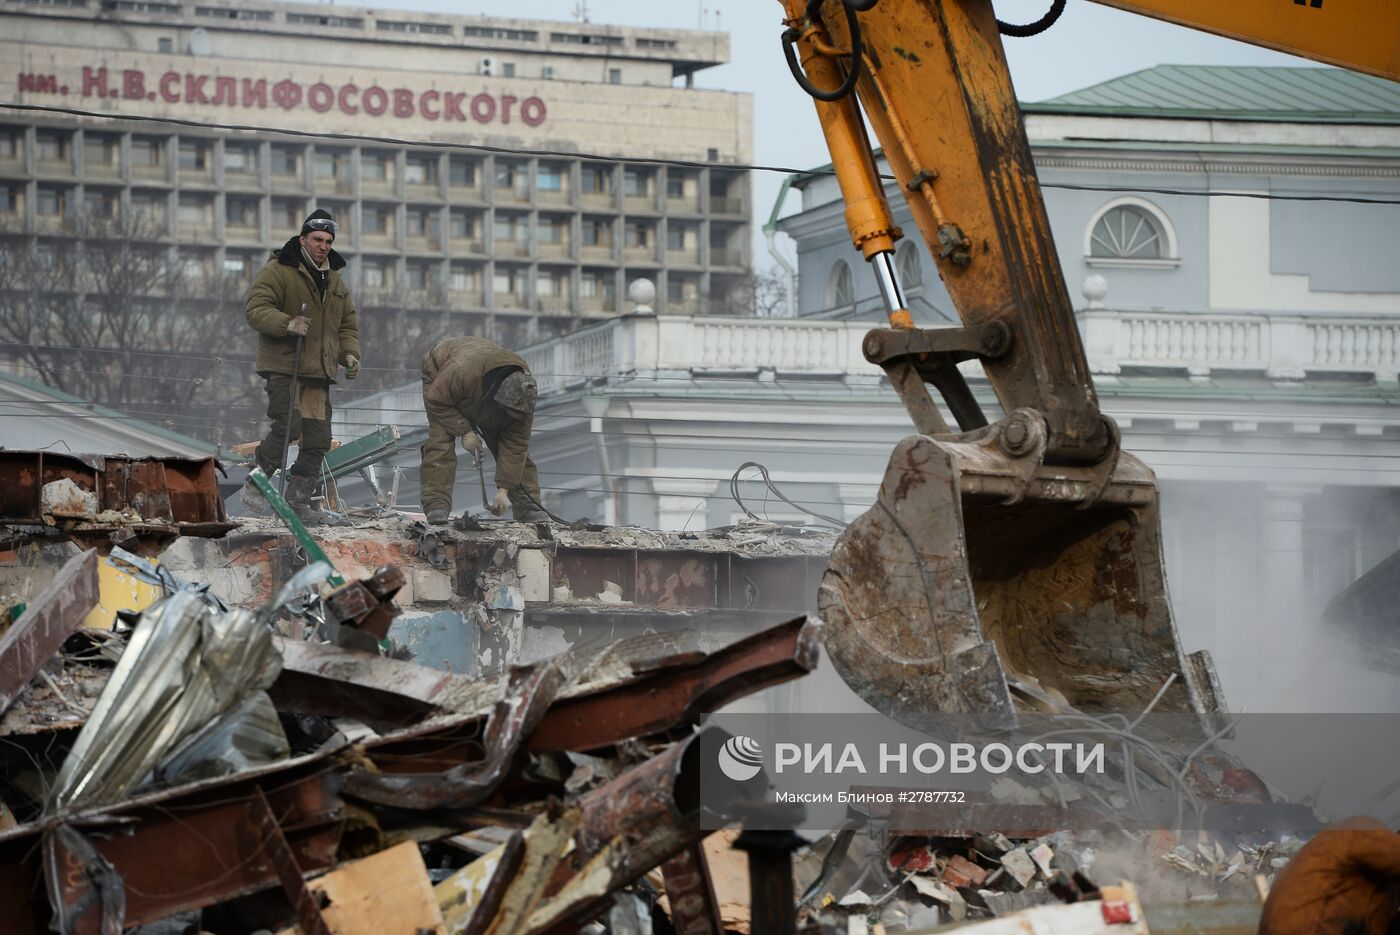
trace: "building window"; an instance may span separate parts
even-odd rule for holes
[[[923,284],[922,260],[917,247],[913,241],[906,241],[898,247],[896,254],[896,267],[902,286],[907,290],[915,290],[921,288]]]
[[[690,229],[685,225],[672,221],[667,225],[667,249],[671,251],[683,251],[687,249],[688,243],[693,244],[693,234],[690,233]]]
[[[302,201],[298,199],[288,199],[274,198],[271,202],[271,221],[276,231],[299,231],[306,214]]]
[[[559,245],[567,244],[568,240],[569,221],[568,217],[558,217],[546,215],[541,215],[538,220],[537,231],[537,239],[540,244]]]
[[[1166,215],[1152,203],[1138,197],[1126,197],[1114,200],[1103,206],[1091,221],[1086,234],[1085,255],[1091,264],[1115,265],[1174,266],[1179,262],[1175,234]]]
[[[450,267],[449,284],[450,290],[456,292],[480,292],[480,269],[466,264],[453,262]]]
[[[454,187],[473,188],[477,183],[477,166],[476,161],[454,156],[449,158],[449,184]]]
[[[476,26],[462,26],[462,33],[463,37],[497,39],[526,42],[538,42],[539,35],[537,31]]]
[[[615,277],[611,272],[583,270],[580,280],[580,294],[581,298],[589,299],[595,307],[608,308],[615,304]]]
[[[546,163],[540,163],[537,170],[536,181],[538,191],[542,194],[552,193],[557,194],[562,192],[564,187],[564,167],[556,164]]]
[[[405,21],[376,20],[376,28],[380,31],[385,31],[418,34],[452,35],[452,27],[446,24]]]
[[[0,160],[9,161],[17,161],[21,159],[23,154],[23,129],[16,127],[0,127]]]
[[[406,210],[406,237],[428,241],[430,247],[436,247],[439,238],[440,222],[438,209],[411,207]]]
[[[642,38],[640,37],[635,40],[637,49],[668,50],[673,50],[677,48],[677,44],[676,40],[664,39]]]
[[[363,19],[354,17],[328,16],[313,14],[287,12],[286,17],[287,23],[293,25],[308,25],[358,29],[363,27]]]
[[[524,166],[504,161],[497,161],[494,170],[494,186],[497,191],[504,192],[513,192],[517,196],[523,198],[528,195],[528,181]]]
[[[200,17],[249,21],[271,21],[273,17],[272,12],[267,10],[229,8],[219,7],[197,7],[195,9],[195,16]]]
[[[103,0],[102,9],[110,11],[141,13],[177,14],[181,12],[180,6],[176,4],[157,2],[151,2],[151,0]]]
[[[431,154],[409,154],[406,160],[405,167],[405,182],[409,185],[432,187],[438,185],[438,156]]]
[[[156,192],[132,192],[129,201],[132,215],[148,225],[162,229],[151,233],[163,234],[167,216],[167,199],[164,193]]]
[[[610,194],[613,189],[613,171],[611,167],[599,165],[584,165],[581,170],[580,183],[581,191],[586,194]]]
[[[251,275],[255,267],[255,260],[251,255],[235,253],[231,251],[226,254],[223,264],[223,270],[226,275],[241,279],[245,278]]]
[[[130,160],[133,170],[141,171],[145,174],[157,174],[164,166],[164,141],[158,138],[133,136],[130,145]]]
[[[158,52],[168,54],[173,53],[174,49],[173,39],[169,37],[159,37],[157,41]]]
[[[431,262],[409,261],[406,265],[407,288],[418,290],[438,290],[440,283],[439,263]]]
[[[584,218],[582,224],[582,241],[585,246],[611,248],[613,241],[613,228],[611,220],[604,218]]]
[[[258,144],[224,143],[223,168],[225,173],[232,175],[253,176],[258,174]]]
[[[118,137],[89,132],[85,132],[83,144],[83,158],[85,171],[105,171],[109,174],[115,173],[119,166],[119,141]]]
[[[556,76],[556,70],[554,65],[543,65],[541,72],[541,77],[546,80],[553,80]]]
[[[675,170],[669,170],[667,177],[667,195],[668,199],[684,199],[686,196],[687,176]]]
[[[260,200],[256,198],[245,198],[229,196],[226,199],[226,208],[225,217],[227,226],[249,229],[257,228],[259,224],[259,213]]]
[[[208,173],[210,168],[210,144],[204,141],[186,140],[181,140],[178,149],[178,164],[182,173],[203,175]]]
[[[372,289],[388,289],[394,286],[394,269],[392,260],[364,258],[361,262],[363,280],[365,287]]]
[[[25,187],[23,183],[9,183],[0,188],[0,213],[9,216],[23,215]]]
[[[361,170],[360,174],[362,182],[383,186],[392,186],[394,179],[395,157],[393,153],[387,152],[366,150],[361,152]]]
[[[554,32],[550,37],[553,42],[564,44],[612,46],[618,46],[623,44],[624,40],[622,36],[602,34],[582,34]]]
[[[650,222],[628,220],[625,226],[625,247],[635,249],[645,249],[651,246],[653,234],[653,228]]]
[[[181,196],[178,205],[178,221],[183,233],[200,234],[212,237],[212,201],[206,197]],[[256,223],[256,201],[253,212],[254,224]]]
[[[480,227],[480,216],[475,213],[469,213],[463,209],[453,208],[450,212],[449,220],[450,230],[450,236],[455,240],[470,240],[479,237]]]
[[[297,178],[301,177],[302,157],[302,148],[274,144],[271,149],[271,171],[274,176],[282,178]]]
[[[628,197],[650,197],[652,189],[653,170],[629,167],[624,170],[624,195]]]
[[[502,77],[512,78],[516,76],[516,67],[514,62],[506,62],[502,64]]]
[[[494,219],[493,232],[494,239],[498,244],[513,243],[524,245],[527,241],[527,225],[525,216],[497,213]]]
[[[394,217],[396,210],[393,206],[383,205],[364,205],[361,210],[361,227],[363,235],[372,237],[392,238],[394,234]]]
[[[108,221],[114,219],[118,216],[120,204],[120,196],[116,190],[106,190],[94,188],[90,186],[85,188],[83,205],[84,215],[87,219],[95,221]]]
[[[517,296],[524,279],[524,272],[510,268],[497,266],[493,275],[493,291],[499,296]]]
[[[854,301],[854,295],[851,269],[845,260],[837,260],[829,273],[826,299],[828,309],[840,309],[852,307]]]
[[[37,188],[35,207],[35,212],[38,217],[51,219],[64,217],[67,213],[68,197],[68,190],[64,188],[42,185]]]
[[[667,298],[669,302],[678,303],[690,302],[698,297],[698,283],[695,279],[670,272],[667,277]]]
[[[40,163],[52,166],[65,163],[69,160],[70,152],[69,146],[70,140],[70,135],[66,133],[57,131],[41,131],[36,134],[36,146],[37,158]]]
[[[622,84],[622,73],[620,68],[608,68],[608,84]]]
[[[319,151],[315,153],[314,170],[315,178],[322,181],[343,180],[347,174],[347,157],[342,151]]]
[[[539,269],[536,275],[536,294],[540,297],[557,297],[566,294],[567,273],[546,269]]]

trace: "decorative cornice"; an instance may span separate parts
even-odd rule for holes
[[[1159,157],[1139,159],[1124,156],[1100,157],[1085,155],[1068,156],[1036,150],[1033,159],[1038,169],[1062,169],[1107,172],[1147,172],[1188,174],[1296,176],[1346,178],[1400,178],[1400,160],[1388,166],[1331,164],[1316,160],[1291,162],[1239,160],[1233,161],[1190,159],[1166,160]]]

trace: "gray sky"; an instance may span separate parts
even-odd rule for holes
[[[787,70],[780,48],[781,6],[773,0],[587,0],[590,22],[670,28],[718,28],[731,34],[731,64],[698,73],[697,86],[751,92],[754,96],[756,163],[806,168],[829,162],[810,99],[797,88]],[[1025,101],[1041,100],[1159,64],[1299,65],[1306,61],[1104,7],[1083,0],[1071,0],[1056,26],[1036,38],[1005,40],[1018,96]],[[570,21],[582,0],[479,0],[471,4],[441,0],[377,0],[376,7]],[[758,172],[754,177],[756,220],[761,224],[768,216],[782,180],[780,173]],[[1006,21],[1027,22],[1040,18],[1051,0],[997,0],[998,16]]]

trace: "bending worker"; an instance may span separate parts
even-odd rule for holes
[[[254,455],[257,463],[269,477],[280,467],[287,438],[300,439],[298,457],[289,470],[285,492],[287,502],[300,513],[307,512],[322,469],[323,458],[332,443],[329,389],[342,365],[347,379],[356,379],[360,368],[360,350],[356,307],[341,273],[347,262],[332,247],[339,227],[327,211],[318,209],[305,219],[300,232],[272,255],[252,283],[245,306],[246,321],[259,335],[256,372],[266,380],[270,429]],[[250,481],[244,492],[244,504],[260,505],[265,502]],[[302,342],[296,381],[297,405],[290,406],[298,341]]]
[[[501,516],[509,505],[517,522],[547,521],[549,515],[543,510],[536,467],[528,451],[538,387],[523,358],[482,337],[466,337],[440,340],[422,360],[423,395],[429,433],[421,452],[421,501],[429,523],[446,523],[451,510],[457,463],[454,439],[461,438],[462,447],[475,458],[479,458],[482,438],[495,459],[496,496],[485,506],[493,513]]]

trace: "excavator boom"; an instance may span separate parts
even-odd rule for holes
[[[1098,4],[1151,17],[1230,38],[1389,79],[1400,79],[1400,4],[1389,0],[1182,0],[1092,0]]]

